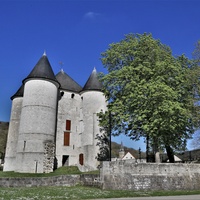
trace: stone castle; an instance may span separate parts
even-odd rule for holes
[[[83,88],[62,70],[56,76],[54,73],[45,52],[28,76],[22,81],[22,85],[16,93],[11,97],[12,105],[6,150],[4,167],[4,171],[12,171],[26,173],[45,173],[52,172],[55,167],[60,167],[65,165],[70,166],[74,165],[79,167],[81,171],[95,170],[99,164],[96,158],[99,151],[95,137],[100,133],[97,113],[102,110],[105,111],[107,107],[107,103],[105,97],[101,91],[102,84],[98,81],[96,69],[94,69]]]

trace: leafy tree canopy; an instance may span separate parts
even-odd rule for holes
[[[199,99],[198,91],[199,83],[198,75],[199,69],[193,65],[193,63],[184,56],[174,57],[169,47],[163,44],[158,40],[154,39],[151,34],[128,34],[120,42],[111,44],[107,50],[102,55],[102,62],[104,66],[108,71],[108,74],[101,74],[100,79],[103,84],[103,91],[109,103],[108,108],[108,112],[104,113],[100,113],[100,123],[104,128],[109,122],[109,114],[112,114],[112,130],[113,135],[125,134],[134,140],[140,139],[141,136],[150,138],[152,143],[157,145],[160,148],[168,146],[175,149],[179,149],[185,147],[186,141],[194,133],[195,128],[199,126],[198,115],[200,106],[196,103]]]

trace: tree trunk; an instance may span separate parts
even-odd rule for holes
[[[174,158],[174,154],[172,149],[169,145],[165,145],[165,146],[167,153],[168,158],[170,163],[174,163],[175,162]]]
[[[155,162],[157,163],[161,163],[160,156],[160,152],[158,150],[155,154]]]
[[[148,164],[149,160],[149,136],[147,134],[146,139],[146,161]]]
[[[159,150],[156,138],[154,136],[153,141],[153,147],[154,161],[156,163],[160,163],[160,161],[161,163]]]

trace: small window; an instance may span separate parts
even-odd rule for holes
[[[75,94],[71,94],[71,98],[74,98]]]
[[[24,141],[23,151],[24,149],[25,151],[26,145],[26,141]]]
[[[64,132],[64,146],[69,146],[70,144],[70,133],[68,132]]]
[[[82,165],[84,164],[84,155],[83,154],[79,154],[79,164]]]
[[[66,120],[66,130],[69,131],[71,130],[71,120]]]
[[[64,92],[62,92],[64,91],[60,92],[61,97],[64,96]]]

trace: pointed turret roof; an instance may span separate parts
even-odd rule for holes
[[[80,92],[82,89],[82,87],[76,82],[67,74],[62,70],[56,75],[56,78],[60,84],[62,86],[59,88],[66,90],[74,92]]]
[[[88,90],[96,90],[100,91],[102,89],[102,85],[100,81],[98,79],[97,72],[95,68],[94,68],[84,87],[83,86],[83,91]]]
[[[30,73],[23,81],[23,84],[27,79],[34,78],[38,78],[47,79],[57,82],[56,78],[55,77],[54,73],[48,59],[46,55],[46,53],[44,53],[42,57],[39,60],[33,69]]]
[[[21,85],[21,86],[17,91],[10,99],[13,100],[15,98],[19,97],[23,97],[24,89],[24,85]]]

